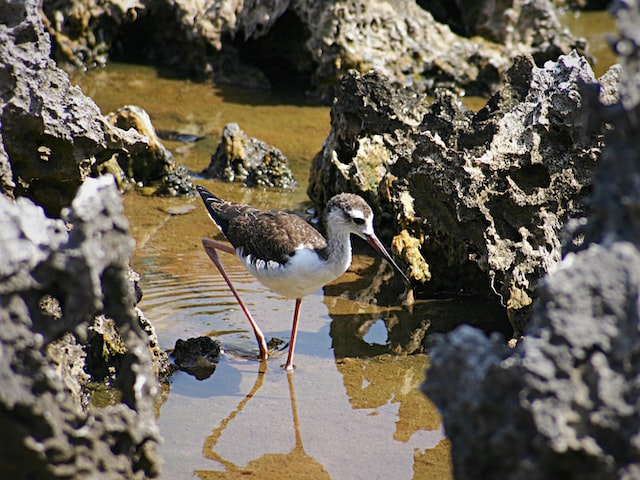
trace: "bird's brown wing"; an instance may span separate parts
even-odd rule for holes
[[[245,255],[251,255],[253,260],[275,261],[285,265],[301,244],[320,250],[326,248],[326,240],[317,230],[297,215],[279,211],[271,210],[269,211],[253,211],[238,215],[229,221],[226,237],[235,248],[242,248]]]

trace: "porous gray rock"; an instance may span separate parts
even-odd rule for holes
[[[431,12],[438,21],[448,24],[454,32],[469,38],[477,36],[496,42],[516,51],[523,45],[530,45],[532,49],[531,53],[539,65],[550,59],[554,59],[571,49],[581,45],[560,23],[554,9],[561,1],[538,0],[486,1],[460,0],[447,1],[439,0],[418,0],[418,4]]]
[[[288,164],[288,160],[280,150],[258,139],[248,137],[235,122],[224,126],[220,143],[211,158],[211,163],[200,173],[205,177],[224,180],[231,182],[240,182],[249,187],[273,187],[287,189],[294,189],[297,185]]]
[[[636,43],[640,33],[640,1],[613,2],[618,18],[619,37],[616,43],[621,62],[618,102],[605,103],[596,87],[586,85],[582,95],[589,114],[585,117],[588,124],[609,123],[611,128],[594,177],[589,215],[568,224],[563,246],[564,258],[542,279],[531,319],[523,338],[510,353],[499,339],[490,339],[466,327],[434,339],[430,355],[432,362],[422,389],[435,403],[442,414],[445,430],[452,442],[452,460],[455,479],[632,479],[640,477],[640,390],[640,313],[638,301],[640,294],[640,196],[637,186],[640,181],[640,129],[637,120],[640,110],[640,50],[623,47]]]
[[[334,85],[350,68],[365,73],[372,69],[384,75],[393,83],[405,86],[413,86],[423,93],[444,87],[455,91],[487,95],[497,87],[500,75],[510,64],[513,57],[522,54],[532,54],[540,64],[575,49],[585,49],[584,42],[574,38],[557,20],[553,6],[545,0],[521,2],[474,2],[474,7],[461,6],[466,12],[490,10],[494,30],[479,28],[468,36],[453,31],[447,23],[455,21],[448,14],[435,21],[427,6],[420,8],[421,3],[409,0],[317,2],[306,0],[300,0],[292,3],[294,10],[311,32],[306,44],[317,66],[313,74],[313,83],[327,101],[332,101],[333,89],[326,89],[325,85]]]
[[[3,192],[11,196],[28,196],[44,207],[49,215],[57,216],[62,208],[69,205],[81,183],[91,175],[92,167],[126,148],[133,152],[146,148],[142,137],[112,128],[106,123],[98,107],[76,87],[72,86],[66,73],[59,69],[49,57],[51,46],[50,39],[43,26],[36,1],[22,2],[4,2],[0,6],[0,66],[3,88],[0,104],[0,141],[11,165],[11,182],[3,181]]]
[[[0,102],[0,189],[10,197],[27,196],[43,207],[49,216],[58,216],[63,208],[69,205],[81,183],[88,177],[97,175],[101,166],[118,158],[122,164],[138,157],[144,158],[150,147],[149,138],[131,130],[126,131],[110,125],[94,102],[83,94],[80,88],[72,85],[67,74],[50,58],[51,41],[43,25],[38,2],[31,0],[24,2],[0,2],[0,76],[2,87]]]
[[[3,251],[0,257],[0,416],[4,439],[0,455],[0,476],[8,478],[144,478],[156,476],[159,472],[157,445],[160,439],[155,417],[155,399],[159,391],[147,333],[141,328],[135,308],[135,296],[130,279],[128,261],[134,246],[118,191],[111,177],[85,180],[62,219],[48,219],[41,208],[24,197],[13,202],[0,194],[0,234]],[[84,385],[92,373],[88,367],[83,346],[95,317],[101,314],[112,320],[124,347],[113,385],[121,392],[121,402],[98,409],[86,409]]]
[[[308,194],[320,209],[334,193],[353,190],[364,196],[376,209],[383,225],[389,218],[395,222],[392,250],[408,265],[410,277],[422,283],[425,292],[460,292],[496,295],[508,309],[517,334],[524,329],[537,280],[560,259],[562,226],[568,219],[586,214],[585,200],[603,143],[604,125],[591,123],[583,105],[582,84],[593,84],[610,93],[618,75],[615,68],[597,82],[587,61],[575,52],[538,68],[529,56],[518,57],[506,73],[503,86],[478,113],[470,110],[451,92],[440,89],[431,105],[415,90],[396,90],[378,73],[363,75],[354,72],[341,79],[331,114],[332,129],[319,154],[314,158]],[[616,95],[603,96],[603,101],[611,103]]]
[[[640,364],[637,359],[640,348],[638,297],[640,290],[640,255],[636,243],[616,242],[607,248],[594,244],[578,254],[572,253],[564,259],[557,271],[546,277],[528,331],[513,352],[499,336],[490,339],[471,327],[461,327],[446,335],[434,337],[430,352],[431,364],[423,390],[440,410],[447,435],[451,440],[454,475],[456,479],[631,479],[640,475],[640,447],[632,440],[640,435],[640,382]]]
[[[258,87],[295,82],[299,76],[307,79],[310,93],[328,102],[333,98],[333,88],[340,77],[351,68],[364,73],[374,68],[399,85],[415,85],[424,92],[443,86],[471,93],[487,93],[496,88],[500,74],[517,54],[531,54],[539,64],[567,53],[573,48],[584,50],[584,42],[575,38],[558,22],[553,5],[547,0],[503,2],[488,1],[463,3],[459,6],[473,30],[453,32],[447,23],[455,24],[456,19],[445,17],[436,22],[430,12],[412,0],[381,1],[345,0],[322,1],[294,0],[247,1],[243,0],[208,1],[166,0],[144,2],[108,0],[97,5],[77,0],[46,2],[44,8],[57,49],[53,53],[59,61],[66,59],[72,63],[87,65],[106,61],[105,51],[109,50],[125,58],[143,58],[160,62],[223,82]]]

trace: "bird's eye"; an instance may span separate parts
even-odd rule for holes
[[[366,222],[365,221],[364,219],[359,217],[354,217],[356,218],[352,218],[353,223],[355,223],[357,225],[362,225]]]

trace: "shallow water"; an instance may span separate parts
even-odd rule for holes
[[[177,339],[208,335],[219,338],[226,352],[212,376],[202,382],[183,372],[174,374],[159,410],[159,423],[164,442],[160,448],[164,463],[162,478],[233,478],[252,474],[258,478],[451,478],[448,446],[436,409],[418,390],[428,363],[427,356],[390,354],[411,347],[412,315],[396,305],[402,285],[392,279],[384,306],[376,306],[374,296],[382,277],[391,277],[385,263],[372,255],[365,243],[355,245],[359,252],[350,271],[328,288],[304,299],[293,376],[280,369],[286,352],[277,352],[265,363],[258,362],[256,342],[235,300],[202,249],[201,237],[218,235],[198,198],[153,198],[130,192],[123,199],[137,245],[132,264],[141,275],[144,297],[140,305],[156,327],[161,347],[170,350]],[[329,132],[329,108],[307,105],[299,98],[277,98],[266,92],[218,89],[214,85],[167,77],[149,67],[112,64],[108,68],[88,73],[77,79],[84,91],[96,101],[105,113],[131,103],[148,110],[155,127],[206,136],[205,140],[192,144],[164,142],[179,162],[196,172],[207,166],[224,124],[236,121],[245,132],[280,148],[289,160],[300,187],[294,192],[251,190],[238,185],[204,180],[199,182],[227,199],[252,203],[260,207],[288,208],[303,213],[308,206],[306,191],[309,163]],[[233,256],[224,260],[232,279],[268,337],[288,340],[294,302],[280,299],[248,275]],[[419,302],[416,311],[440,312],[448,302]],[[196,208],[182,215],[171,215],[172,208],[189,205]]]
[[[209,334],[221,340],[226,353],[211,377],[202,381],[180,371],[171,378],[169,395],[160,409],[160,428],[165,441],[160,450],[165,462],[163,478],[232,478],[252,472],[259,478],[301,478],[292,471],[307,471],[307,478],[416,478],[416,472],[429,472],[429,478],[450,478],[448,449],[435,408],[418,390],[428,363],[425,355],[392,355],[390,345],[399,350],[408,345],[409,334],[396,327],[411,321],[412,315],[395,306],[374,306],[367,295],[360,297],[362,283],[369,284],[372,273],[386,269],[383,262],[373,257],[358,255],[353,269],[337,282],[304,300],[293,375],[287,375],[281,368],[286,352],[279,352],[262,364],[256,359],[257,347],[246,321],[225,284],[200,247],[201,235],[211,235],[216,231],[194,198],[197,209],[187,214],[174,216],[164,213],[167,207],[191,202],[183,199],[159,199],[127,194],[125,200],[138,246],[133,266],[143,275],[144,298],[141,306],[155,325],[162,348],[171,349],[177,339]],[[288,339],[294,303],[277,297],[250,277],[233,256],[224,259],[230,274],[249,308],[253,311],[268,338]],[[413,313],[421,319],[429,312],[462,308],[456,303],[440,301],[419,303]],[[202,182],[215,189],[217,182]]]
[[[599,77],[607,71],[609,67],[617,61],[615,54],[610,46],[610,41],[615,38],[616,27],[615,18],[605,11],[591,11],[577,12],[565,11],[560,15],[559,19],[575,36],[584,38],[588,41],[589,47],[589,53],[593,58],[593,62],[592,67],[596,76]]]
[[[181,371],[172,376],[158,414],[162,437],[163,479],[255,478],[412,479],[451,479],[449,448],[436,408],[418,391],[429,359],[423,354],[406,355],[418,347],[421,330],[446,331],[462,320],[478,324],[502,314],[486,303],[469,300],[419,301],[411,313],[398,306],[397,296],[402,287],[384,262],[357,240],[354,264],[342,278],[304,300],[293,375],[288,375],[280,368],[286,353],[277,351],[267,362],[258,362],[256,342],[235,300],[202,249],[201,237],[218,235],[198,198],[153,198],[129,192],[123,199],[137,245],[132,264],[141,275],[144,297],[141,306],[156,327],[161,347],[170,350],[177,339],[208,335],[220,339],[226,352],[212,376],[201,381]],[[303,98],[279,96],[268,92],[216,87],[209,83],[197,83],[148,67],[112,63],[105,69],[91,71],[75,79],[106,113],[131,103],[147,110],[156,128],[206,136],[198,143],[164,142],[179,162],[196,172],[207,166],[225,123],[236,122],[247,134],[280,148],[288,158],[300,187],[294,192],[254,190],[214,181],[197,181],[226,199],[272,208],[284,208],[304,213],[307,206],[306,187],[310,161],[330,131],[329,107],[308,105]],[[250,277],[232,256],[223,257],[231,277],[268,338],[288,340],[294,303],[277,297]],[[195,206],[183,215],[171,215],[172,207]],[[596,69],[600,75],[612,61],[603,59]],[[590,37],[605,37],[594,28],[586,29]],[[600,26],[605,14],[587,18]],[[565,22],[583,25],[572,17]]]

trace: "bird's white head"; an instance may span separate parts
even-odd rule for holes
[[[369,205],[360,197],[354,194],[343,193],[335,196],[330,199],[326,206],[324,217],[324,221],[328,232],[352,234],[356,234],[367,241],[374,234],[373,223],[373,212]]]
[[[331,198],[327,204],[324,215],[324,219],[329,239],[337,237],[347,236],[352,233],[362,238],[366,241],[390,263],[402,277],[406,285],[410,285],[410,281],[402,270],[395,262],[375,234],[373,227],[373,212],[370,206],[360,197],[354,194],[342,193]]]

